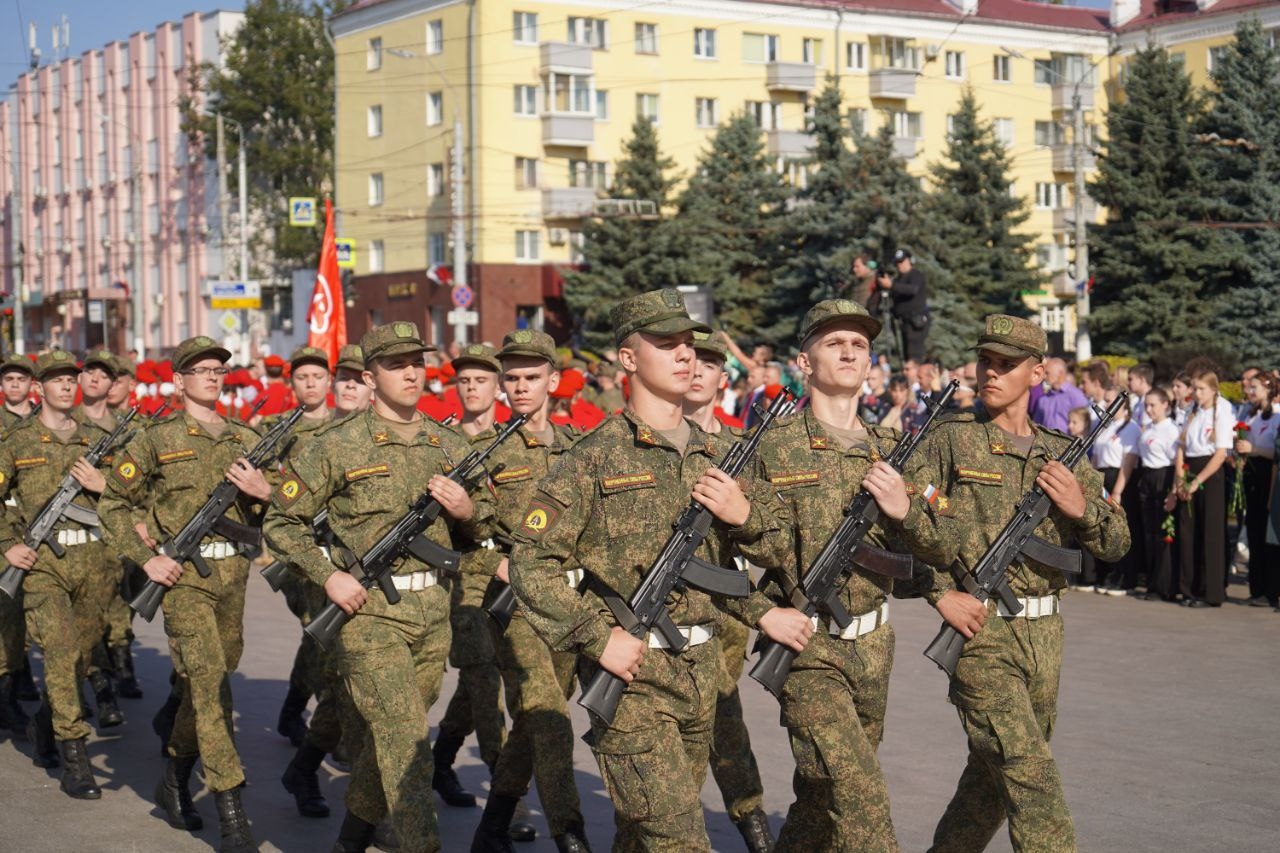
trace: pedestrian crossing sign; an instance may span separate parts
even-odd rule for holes
[[[356,266],[356,245],[354,239],[344,238],[337,238],[334,240],[337,256],[337,264],[340,269],[354,269]]]
[[[296,227],[314,227],[317,223],[316,197],[289,197],[289,225]]]

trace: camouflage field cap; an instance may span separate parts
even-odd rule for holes
[[[1000,314],[993,314],[986,317],[984,333],[978,338],[977,350],[990,350],[1005,356],[1020,358],[1030,355],[1038,359],[1043,359],[1047,350],[1047,337],[1045,331],[1036,323],[1028,319]]]
[[[114,358],[116,368],[115,372],[117,377],[125,375],[136,378],[137,374],[137,370],[136,365],[133,360],[125,356],[116,355]]]
[[[709,327],[689,317],[682,294],[674,287],[646,292],[624,300],[613,307],[610,316],[615,336],[615,343],[619,346],[632,332],[643,331],[658,335],[669,335],[689,331],[711,332]]]
[[[35,362],[34,373],[36,380],[42,382],[56,374],[63,373],[79,374],[81,370],[73,356],[65,350],[52,350],[40,355]]]
[[[221,346],[212,338],[205,336],[197,336],[182,341],[175,350],[171,359],[172,366],[175,371],[180,372],[187,370],[191,365],[205,358],[213,357],[224,363],[230,360],[231,356],[230,351]]]
[[[328,352],[317,347],[303,346],[297,348],[291,353],[290,360],[291,370],[295,370],[299,367],[306,364],[315,364],[329,370]]]
[[[91,367],[99,367],[114,379],[119,374],[117,358],[107,350],[99,349],[88,352],[82,363],[82,370],[87,370]]]
[[[345,368],[359,372],[364,370],[364,358],[363,351],[359,344],[343,346],[339,352],[339,357],[335,368]]]
[[[554,339],[547,333],[535,330],[523,329],[510,332],[503,338],[503,347],[498,353],[498,359],[516,356],[524,356],[542,359],[550,363],[553,369],[558,368],[559,358]]]
[[[29,376],[34,376],[35,372],[32,361],[25,356],[14,354],[0,362],[0,375],[11,372],[19,372],[24,373]]]
[[[727,348],[720,336],[714,333],[695,331],[693,345],[695,352],[701,354],[709,354],[727,362],[728,354]]]
[[[466,368],[480,368],[492,371],[496,373],[501,372],[501,367],[497,356],[497,352],[493,347],[483,344],[477,343],[465,346],[458,357],[454,358],[451,363],[455,373]]]
[[[879,335],[883,324],[877,319],[872,317],[862,305],[852,300],[844,299],[831,299],[817,303],[806,313],[800,326],[799,339],[802,348],[809,338],[829,325],[839,322],[846,322],[851,324],[871,341]]]
[[[360,346],[364,353],[364,361],[366,368],[371,367],[375,359],[388,356],[432,351],[436,348],[423,343],[417,325],[411,322],[399,321],[374,327],[361,338]]]

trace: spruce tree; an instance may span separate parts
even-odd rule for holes
[[[1030,216],[1025,198],[1011,194],[1010,164],[1005,148],[996,137],[991,122],[982,120],[971,88],[963,93],[949,136],[945,160],[932,164],[930,171],[934,186],[928,200],[933,219],[941,228],[937,260],[952,275],[952,291],[964,297],[978,316],[998,312],[1026,314],[1019,293],[1040,287],[1040,276],[1031,263],[1034,259],[1033,236],[1018,230]]]
[[[632,127],[632,136],[624,144],[625,157],[616,163],[614,180],[609,190],[610,198],[654,202],[658,212],[656,218],[642,218],[627,214],[602,216],[589,221],[584,229],[583,261],[580,270],[566,273],[564,296],[574,316],[581,345],[600,349],[613,344],[609,310],[619,301],[645,291],[682,284],[682,252],[671,220],[663,218],[663,210],[671,204],[670,196],[678,178],[669,173],[675,162],[661,154],[655,129],[649,120],[640,116]]]
[[[739,112],[717,130],[680,199],[677,227],[686,259],[684,282],[712,287],[717,321],[737,339],[754,337],[767,318],[764,300],[770,289],[777,259],[776,228],[788,191],[767,157],[759,128],[751,116]]]

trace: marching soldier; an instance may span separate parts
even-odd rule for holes
[[[512,850],[509,835],[514,835],[513,815],[532,778],[535,782],[558,851],[589,851],[572,763],[573,735],[567,702],[573,690],[576,654],[552,650],[517,609],[505,631],[491,627],[513,723],[510,736],[494,769],[489,798],[472,844],[474,853]],[[574,442],[574,431],[549,421],[550,395],[560,378],[555,340],[541,331],[519,330],[507,334],[500,352],[502,384],[513,412],[529,416],[517,439],[504,444],[495,454],[494,488],[496,492],[498,536],[488,558],[486,584],[496,576],[495,591],[509,583],[509,545],[540,482]],[[570,583],[576,586],[583,573],[574,570]]]
[[[247,424],[223,420],[216,411],[231,354],[210,338],[202,336],[184,340],[173,353],[175,382],[184,399],[184,411],[158,420],[137,435],[117,458],[100,511],[109,544],[115,552],[141,566],[149,579],[170,589],[163,600],[164,624],[182,696],[167,747],[168,759],[155,799],[174,828],[199,830],[204,822],[192,803],[188,783],[197,758],[202,762],[206,784],[215,796],[220,820],[221,850],[230,853],[257,850],[240,799],[245,777],[233,738],[234,727],[230,679],[243,651],[243,616],[249,563],[238,542],[205,540],[199,552],[212,571],[208,578],[154,550],[157,543],[178,532],[225,477],[242,492],[226,516],[241,525],[252,522],[271,493],[263,473],[243,459],[259,437]],[[135,516],[144,513],[146,538],[134,527]]]
[[[1044,381],[1045,332],[1031,320],[991,314],[979,339],[977,368],[985,414],[961,414],[939,423],[911,464],[907,480],[917,485],[932,484],[938,491],[930,504],[919,493],[912,503],[926,504],[942,526],[921,525],[918,534],[937,536],[936,551],[946,556],[927,597],[948,623],[967,638],[949,692],[969,740],[969,759],[954,795],[934,833],[933,851],[976,851],[984,849],[1007,817],[1014,850],[1073,851],[1077,845],[1058,770],[1047,744],[1054,728],[1063,646],[1060,594],[1067,584],[1060,571],[1023,558],[1005,576],[1023,608],[1015,616],[995,597],[983,604],[963,590],[963,580],[1009,521],[1010,509],[1037,483],[1054,504],[1051,513],[1035,533],[1052,544],[1077,543],[1101,560],[1114,561],[1128,550],[1129,534],[1123,511],[1104,497],[1101,476],[1083,459],[1073,472],[1056,459],[1071,441],[1067,435],[1040,427],[1029,419],[1026,405],[1031,387]]]
[[[365,721],[346,796],[347,812],[335,850],[360,852],[368,846],[378,822],[388,813],[402,848],[413,852],[441,849],[430,783],[433,763],[426,745],[428,710],[438,696],[450,639],[448,594],[440,584],[439,571],[413,556],[404,557],[393,578],[402,600],[391,606],[379,588],[366,590],[353,575],[337,569],[312,543],[311,520],[326,506],[334,536],[350,550],[348,565],[384,536],[425,488],[439,501],[444,512],[423,536],[448,549],[458,534],[480,542],[489,536],[492,508],[482,489],[474,499],[444,473],[468,454],[468,445],[453,433],[430,422],[415,408],[425,384],[423,353],[429,351],[413,323],[398,322],[373,328],[360,342],[365,360],[364,380],[374,386],[374,405],[362,415],[350,416],[326,430],[292,462],[274,496],[264,529],[276,553],[289,554],[295,568],[324,589],[327,597],[354,618],[343,628],[335,643],[341,672],[355,707]]]
[[[35,405],[30,397],[35,375],[33,364],[27,357],[20,355],[12,355],[0,363],[0,390],[3,394],[3,407],[0,407],[0,428],[6,431],[14,426],[30,415]]]
[[[693,331],[711,331],[688,317],[680,292],[670,289],[641,294],[615,305],[611,314],[619,356],[632,388],[629,408],[574,445],[540,484],[520,526],[510,562],[511,581],[531,626],[554,651],[576,652],[627,683],[612,724],[593,717],[591,739],[604,783],[614,804],[618,849],[710,850],[699,793],[708,763],[717,692],[719,653],[716,625],[723,617],[710,595],[692,587],[669,596],[669,614],[688,644],[678,653],[657,633],[640,640],[617,625],[603,596],[629,600],[692,494],[718,519],[701,552],[717,565],[733,542],[748,555],[782,528],[766,493],[753,490],[750,501],[733,478],[712,467],[729,446],[723,439],[711,437],[682,417],[682,403],[693,377]],[[573,588],[565,573],[583,566],[593,574],[585,596]]]
[[[19,700],[19,681],[28,666],[24,650],[26,632],[21,602],[0,594],[0,727],[16,733],[24,733],[29,719]],[[12,355],[0,364],[0,391],[3,395],[3,404],[0,408],[0,436],[31,414],[34,405],[30,399],[34,376],[34,367],[30,359],[20,355]],[[10,496],[6,501],[6,508],[16,508],[16,503]]]
[[[363,353],[359,345],[348,345],[341,348],[333,382],[334,406],[334,418],[340,419],[353,413],[362,412],[367,409],[371,401],[373,389],[363,381]]]
[[[86,737],[92,732],[83,718],[79,682],[85,675],[94,646],[101,641],[103,626],[102,576],[106,571],[106,552],[96,528],[65,518],[54,535],[65,556],[58,558],[47,547],[29,548],[21,538],[34,515],[56,491],[68,471],[84,487],[74,503],[93,511],[105,484],[103,473],[83,459],[91,442],[90,430],[73,416],[79,369],[69,353],[56,349],[41,356],[34,369],[44,403],[37,416],[12,429],[0,446],[0,498],[16,497],[15,506],[0,506],[0,547],[8,564],[24,570],[23,604],[29,637],[44,650],[45,688],[41,706],[27,728],[35,749],[34,764],[46,768],[63,765],[61,789],[75,799],[99,799],[102,793],[93,776],[86,749]]]

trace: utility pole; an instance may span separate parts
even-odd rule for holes
[[[1089,327],[1090,302],[1089,281],[1089,257],[1085,208],[1086,194],[1084,168],[1085,125],[1080,88],[1086,77],[1086,72],[1076,81],[1073,98],[1073,144],[1072,148],[1074,179],[1075,256],[1077,288],[1076,315],[1077,326],[1076,345],[1076,358],[1079,363],[1092,357]]]
[[[132,132],[130,132],[132,153],[130,167],[132,184],[133,232],[133,288],[131,294],[132,329],[135,349],[140,361],[147,359],[146,338],[146,329],[143,258],[142,248],[145,237],[144,221],[145,215],[142,204],[142,170],[140,161],[144,154],[139,136],[135,145]]]
[[[454,273],[454,287],[464,287],[468,285],[468,279],[465,217],[466,213],[466,203],[464,197],[463,126],[459,111],[455,115],[451,170],[452,190],[452,226]],[[459,323],[454,326],[455,339],[460,346],[468,343],[467,324]]]
[[[16,237],[16,264],[14,268],[13,345],[13,353],[17,355],[25,355],[25,326],[24,307],[27,296],[25,278],[25,242],[22,237],[23,205],[20,200],[27,197],[21,191],[24,170],[19,167],[20,157],[10,157],[14,192],[11,197],[9,214],[12,218],[12,229],[10,233]],[[14,116],[18,115],[19,105],[17,97],[11,99]]]

